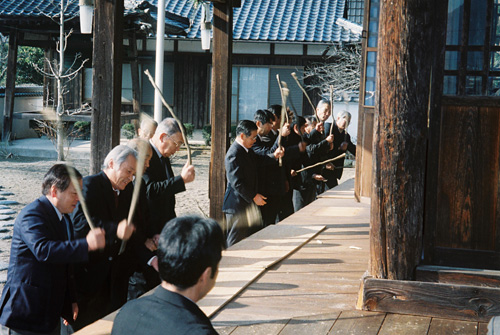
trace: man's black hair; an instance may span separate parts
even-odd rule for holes
[[[306,119],[303,117],[298,115],[294,115],[293,120],[292,118],[291,128],[293,129],[296,124],[298,126],[296,127],[300,130],[301,127],[306,124]]]
[[[237,136],[242,133],[247,136],[251,136],[252,131],[256,131],[257,130],[257,126],[256,125],[253,121],[247,120],[243,120],[241,121],[240,121],[236,128],[236,136]]]
[[[269,123],[272,122],[273,119],[271,117],[272,114],[267,111],[263,110],[257,110],[254,115],[254,121],[256,124],[258,120],[259,121],[263,124]]]
[[[222,230],[217,222],[213,219],[194,216],[175,217],[166,224],[161,233],[157,252],[158,260],[159,274],[161,279],[183,290],[195,285],[207,267],[211,267],[212,271],[212,278],[216,274],[219,262],[222,256],[222,252],[226,247],[226,242]]]
[[[314,122],[316,122],[317,124],[318,121],[315,115],[309,115],[304,117],[307,122],[307,123],[312,124]]]
[[[268,110],[272,113],[278,118],[282,117],[281,116],[282,106],[277,104],[276,104],[269,106]]]
[[[45,195],[49,194],[50,188],[54,185],[59,191],[64,192],[69,186],[71,181],[68,169],[72,170],[78,180],[82,179],[82,176],[79,171],[72,167],[65,164],[54,164],[45,175],[42,185],[42,194]]]

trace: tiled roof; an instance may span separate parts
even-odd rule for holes
[[[336,20],[343,17],[346,0],[241,0],[241,8],[234,8],[233,15],[233,39],[243,41],[296,42],[326,43],[331,42],[355,42],[360,41],[360,35],[337,25]],[[200,38],[201,6],[195,9],[193,1],[188,0],[166,0],[166,10],[182,16],[188,17],[192,22],[192,27],[187,36],[189,38]],[[152,0],[153,5],[157,5],[157,0]]]
[[[341,42],[356,42],[360,40],[360,35],[338,25],[336,20],[343,17],[346,0],[241,0],[241,8],[234,8],[233,15],[233,39],[237,41],[302,42],[318,43]],[[59,13],[59,7],[48,0],[0,0],[0,19],[15,16],[19,18],[34,18]],[[166,10],[175,14],[189,18],[192,22],[191,28],[187,34],[187,38],[200,38],[201,5],[195,8],[193,0],[166,0]],[[66,16],[71,17],[78,14],[78,0],[69,5]],[[126,13],[135,5],[141,1],[131,0],[125,0]],[[152,5],[157,6],[157,0],[151,0]]]

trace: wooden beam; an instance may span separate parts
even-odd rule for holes
[[[428,316],[470,321],[487,322],[493,315],[500,315],[500,289],[484,287],[435,283],[368,278],[364,280],[363,301],[362,306],[364,310],[405,314]]]
[[[373,277],[406,280],[413,279],[415,270],[420,261],[422,248],[427,129],[427,114],[428,110],[431,54],[428,47],[432,42],[430,17],[433,0],[418,0],[412,2],[400,1],[381,2],[377,67],[377,87],[375,113],[376,113],[374,130],[373,171],[374,186],[371,203],[371,246],[370,271]]]
[[[120,136],[120,126],[122,75],[123,23],[124,0],[109,1],[105,0],[95,0],[93,59],[93,81],[92,104],[91,153],[90,165],[91,175],[99,172],[106,156],[113,147],[119,144]]]
[[[492,270],[451,267],[425,265],[417,267],[416,277],[418,281],[429,282],[435,282],[462,285],[470,285],[496,288],[500,287],[500,271]]]
[[[226,184],[225,175],[224,158],[230,143],[229,139],[230,133],[231,111],[232,66],[232,22],[233,20],[231,0],[228,0],[225,4],[221,3],[214,3],[213,16],[213,44],[212,67],[212,85],[211,90],[212,94],[211,115],[211,138],[212,144],[209,186],[210,210],[210,217],[220,221],[223,217],[222,208]]]
[[[8,142],[12,139],[13,121],[13,117],[15,94],[16,69],[17,63],[18,32],[14,30],[10,33],[9,38],[9,44],[7,64],[6,85],[5,91],[4,108],[3,122],[2,139],[3,142]]]

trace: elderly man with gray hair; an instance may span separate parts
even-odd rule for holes
[[[126,145],[119,145],[111,150],[105,159],[102,172],[83,178],[83,184],[82,193],[91,219],[94,225],[105,230],[106,238],[106,246],[103,252],[90,253],[88,262],[75,264],[75,275],[78,303],[80,309],[78,317],[72,325],[73,330],[77,330],[99,319],[122,306],[127,301],[128,281],[135,268],[136,261],[134,251],[134,243],[128,243],[124,253],[119,255],[119,251],[122,240],[129,240],[135,228],[132,224],[127,224],[128,213],[130,208],[133,190],[132,180],[136,170],[137,158],[137,152]],[[80,203],[71,214],[76,238],[85,237],[90,229]]]
[[[173,172],[169,157],[178,151],[183,143],[182,133],[176,120],[172,118],[166,118],[159,123],[155,133],[150,142],[153,152],[149,167],[144,174],[144,179],[146,186],[147,195],[150,212],[150,224],[152,235],[158,236],[167,222],[176,217],[175,208],[175,194],[185,191],[185,184],[193,181],[195,177],[195,171],[194,166],[187,164],[183,166],[180,175],[175,176]]]
[[[352,143],[351,138],[347,131],[349,125],[351,120],[351,114],[345,110],[338,113],[334,123],[325,123],[325,133],[330,134],[330,128],[333,127],[331,132],[334,137],[333,149],[330,152],[330,158],[334,158],[348,151],[355,156],[356,154],[356,145]],[[345,157],[337,160],[332,163],[328,163],[323,170],[322,174],[327,181],[328,188],[332,188],[338,185],[338,181],[342,176]]]

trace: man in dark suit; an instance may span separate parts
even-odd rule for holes
[[[208,318],[195,303],[204,297],[214,287],[218,271],[218,267],[225,245],[224,237],[221,228],[215,220],[191,216],[176,218],[168,222],[162,230],[158,248],[159,270],[162,282],[152,295],[129,301],[121,310],[115,318],[112,333],[116,335],[141,334],[147,335],[166,334],[184,334],[213,335],[217,334]]]
[[[230,246],[259,230],[262,226],[260,211],[254,205],[261,206],[266,205],[266,197],[258,192],[258,183],[257,166],[271,165],[276,163],[275,159],[283,157],[284,151],[282,148],[277,148],[272,155],[272,158],[266,155],[257,155],[253,152],[252,147],[257,138],[257,127],[254,122],[247,120],[241,120],[236,129],[236,138],[226,154],[225,159],[226,176],[228,183],[223,203],[223,211],[226,217],[226,223],[227,245]],[[251,221],[247,220],[250,216]]]
[[[350,135],[346,132],[351,120],[351,114],[346,111],[342,111],[337,114],[337,116],[334,123],[325,123],[325,131],[328,135],[330,132],[330,128],[333,126],[331,133],[334,137],[333,150],[330,151],[329,158],[334,158],[348,151],[352,154],[356,156],[356,146],[352,143]],[[322,174],[327,180],[327,187],[332,188],[338,185],[338,181],[342,176],[345,158],[345,157],[332,162],[329,166],[327,165],[323,170]]]
[[[182,169],[180,176],[175,176],[172,169],[169,157],[178,151],[183,142],[182,136],[178,123],[172,118],[165,118],[158,126],[153,137],[150,141],[153,151],[149,166],[144,175],[150,212],[151,229],[150,234],[155,235],[159,234],[166,222],[176,217],[175,208],[175,194],[185,191],[185,184],[193,181],[195,177],[195,173],[194,166],[186,164]]]
[[[26,206],[17,217],[14,227],[7,278],[0,303],[0,322],[2,326],[1,333],[59,334],[61,316],[68,322],[78,318],[78,309],[73,274],[70,264],[87,261],[89,252],[104,248],[105,242],[104,231],[100,228],[90,231],[83,238],[74,238],[72,227],[67,214],[72,212],[79,200],[74,186],[71,182],[68,169],[72,169],[81,184],[82,175],[76,170],[63,164],[56,164],[45,175],[42,187],[43,196]]]
[[[119,145],[112,149],[105,159],[102,172],[84,178],[82,191],[91,219],[96,227],[102,227],[106,233],[106,249],[102,252],[92,254],[88,262],[76,265],[75,269],[78,297],[80,308],[80,316],[72,326],[73,330],[77,330],[99,319],[122,306],[127,301],[128,282],[137,264],[133,240],[128,243],[124,253],[118,255],[122,240],[128,240],[135,229],[134,225],[127,223],[133,190],[132,180],[136,169],[137,159],[137,152],[125,145]],[[80,205],[73,212],[73,223],[76,237],[85,236],[90,228]]]

